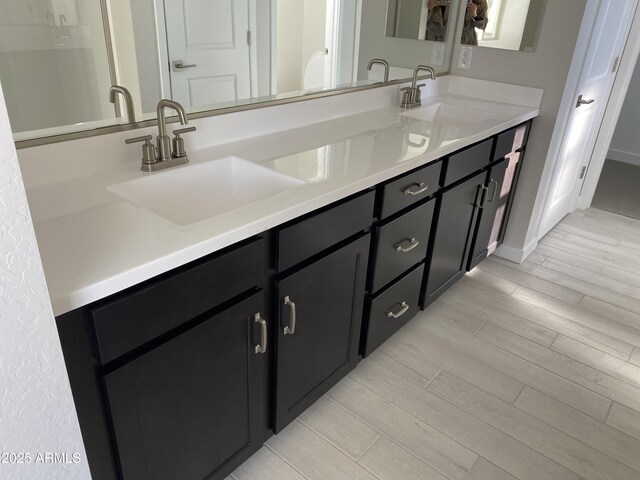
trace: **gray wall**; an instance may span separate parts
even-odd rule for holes
[[[547,2],[542,23],[540,36],[536,51],[531,53],[474,47],[471,70],[458,69],[459,44],[454,51],[451,74],[540,88],[545,90],[540,116],[535,120],[531,135],[505,242],[507,246],[522,249],[534,239],[537,233],[537,225],[544,202],[544,198],[538,198],[538,193],[545,171],[545,163],[557,117],[587,0],[564,0]],[[483,92],[473,92],[480,97]]]

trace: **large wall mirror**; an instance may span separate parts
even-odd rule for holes
[[[188,112],[212,112],[225,108],[312,95],[321,92],[372,85],[384,78],[379,64],[370,71],[366,67],[372,58],[384,58],[391,64],[391,79],[407,78],[418,63],[432,64],[434,46],[438,46],[441,65],[433,65],[439,73],[448,70],[454,28],[438,39],[447,43],[386,36],[389,0],[0,0],[0,79],[18,147],[70,138],[64,134],[85,135],[114,131],[127,123],[126,106],[121,96],[114,96],[115,103],[110,102],[111,85],[122,85],[132,93],[135,116],[138,122],[155,118],[156,104],[160,98],[171,98],[183,104]],[[461,4],[453,0],[452,10]]]
[[[467,2],[461,38],[462,44],[527,52],[535,51],[545,4],[545,0],[464,0]]]

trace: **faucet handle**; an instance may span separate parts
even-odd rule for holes
[[[152,135],[145,135],[147,136],[142,136],[126,139],[125,142],[127,144],[139,143],[144,142],[144,145],[142,147],[143,152],[142,161],[142,170],[145,171],[149,171],[148,166],[153,164],[157,162],[155,151],[155,147],[152,143]],[[145,166],[147,166],[147,169],[145,170]]]
[[[172,158],[185,158],[186,154],[184,146],[184,141],[180,135],[186,133],[196,131],[196,126],[188,127],[187,128],[177,129],[173,131],[174,137],[172,141],[173,150],[172,153]]]
[[[196,127],[195,126],[191,126],[186,128],[178,129],[173,130],[173,134],[178,137],[182,134],[185,133],[196,131]]]

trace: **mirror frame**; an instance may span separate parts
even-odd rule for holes
[[[347,86],[307,93],[303,92],[283,92],[283,98],[275,98],[271,100],[247,99],[245,103],[189,113],[187,117],[191,120],[287,104],[379,88],[406,83],[413,80],[409,77],[395,80],[375,82],[367,85]],[[124,123],[54,135],[14,141],[16,149],[21,149],[75,140],[97,136],[157,126],[157,119],[151,119],[130,123]],[[108,17],[107,7],[104,0],[100,0],[101,12],[103,19],[105,42],[111,42],[111,33],[104,19]],[[443,65],[444,70],[436,74],[436,78],[450,74],[453,57],[451,54],[448,65]],[[450,47],[452,54],[455,47],[458,28],[456,22]],[[167,124],[177,122],[177,116],[171,116],[166,119]],[[114,62],[109,49],[107,49],[108,62]],[[417,78],[422,79],[430,78],[426,75]],[[458,8],[465,2],[461,0]],[[457,20],[460,16],[459,10]],[[415,40],[421,42],[425,40]]]

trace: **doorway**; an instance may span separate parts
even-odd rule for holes
[[[636,65],[614,133],[607,153],[605,162],[591,203],[592,207],[634,218],[640,220],[640,137],[638,133],[638,119],[640,115],[640,65]]]

